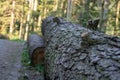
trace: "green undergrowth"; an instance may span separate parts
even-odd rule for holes
[[[31,61],[29,57],[28,50],[26,47],[23,51],[22,56],[22,61],[21,61],[23,66],[27,67],[31,67],[35,68],[36,70],[37,71],[38,71],[43,74],[44,74],[44,64],[42,63],[43,64],[38,64],[34,67],[31,65]]]
[[[39,65],[35,65],[37,66],[35,67],[37,71],[42,72],[40,73],[44,74],[44,64],[37,64]]]
[[[19,42],[23,43],[21,42],[26,42],[24,40],[20,39],[11,39],[11,41]]]
[[[22,56],[22,61],[21,61],[24,67],[25,66],[30,66],[30,64],[31,62],[29,57],[28,50],[26,47],[23,51]]]

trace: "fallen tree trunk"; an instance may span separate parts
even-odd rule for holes
[[[44,18],[42,25],[42,32],[44,36],[46,43],[45,57],[46,67],[46,80],[119,80],[120,78],[120,38],[116,37],[109,36],[105,34],[90,30],[80,26],[79,25],[68,22],[65,21],[60,18],[55,17],[49,17],[45,19]]]
[[[42,63],[43,65],[44,61],[44,52],[45,46],[43,37],[40,36],[36,34],[33,34],[29,36],[28,41],[28,46],[29,54],[31,61],[32,65],[34,65],[34,66],[40,63]]]

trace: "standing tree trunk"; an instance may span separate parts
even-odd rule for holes
[[[22,38],[23,40],[23,33],[24,33],[23,29],[23,25],[24,15],[24,2],[22,2],[22,8],[23,6],[22,10],[22,14],[20,26],[19,35],[19,39],[21,39]]]
[[[116,18],[115,22],[116,24],[114,28],[114,35],[117,35],[118,34],[119,24],[119,18],[120,12],[119,14],[120,10],[120,1],[117,1],[116,12]]]
[[[60,10],[62,10],[61,7],[63,0],[58,0],[58,1],[57,4],[59,4],[55,6],[57,6],[57,11],[55,12],[56,16],[61,16],[61,13],[64,13]],[[53,7],[54,9],[54,6]],[[57,1],[57,0],[56,0],[56,1]]]
[[[30,12],[29,10],[27,17],[27,22],[25,30],[25,40],[27,40],[28,39],[29,31],[30,19]]]
[[[32,24],[33,22],[32,26],[32,30],[33,32],[37,30],[37,24],[35,24],[37,20],[37,17],[35,15],[31,17],[33,17],[32,20]],[[33,9],[33,13],[35,13],[36,15],[37,10],[38,0],[34,0],[34,4],[32,5],[34,5]]]
[[[21,21],[20,26],[19,35],[19,39],[23,38],[22,37],[22,34],[23,30],[22,32],[23,27],[22,29],[23,25],[23,14],[21,19],[20,23]]]
[[[35,0],[29,0],[29,9],[27,17],[27,20],[25,32],[25,36],[24,40],[27,40],[28,38],[30,25],[31,13],[33,9],[33,1]]]
[[[36,11],[37,11],[38,0],[34,0],[34,6],[33,10]]]
[[[67,21],[70,21],[71,17],[72,13],[71,15],[72,11],[72,0],[68,0],[68,2],[67,6],[68,4],[67,9]]]
[[[48,17],[47,19],[43,20],[42,27],[43,33],[46,43],[45,55],[46,71],[46,80],[119,80],[120,78],[120,38],[116,37],[109,36],[105,34],[90,30],[73,23],[64,21],[60,18]]]
[[[58,7],[58,1],[60,0],[55,0],[54,3],[53,11],[57,11]]]
[[[44,0],[43,5],[44,6],[43,9],[43,18],[45,18],[47,13],[47,0]]]
[[[9,31],[11,35],[13,33],[14,21],[14,14],[15,16],[14,12],[15,4],[15,0],[13,0],[12,3],[12,7],[11,18],[10,27],[10,31]]]
[[[41,22],[41,15],[39,15],[38,20],[38,26],[40,26]]]
[[[64,17],[66,17],[67,13],[66,15],[67,9],[66,11],[67,7],[67,4],[66,6],[67,0],[63,0],[61,12],[61,16]]]
[[[102,1],[98,0],[99,3],[97,3],[101,5],[99,5],[100,9],[100,30],[99,28],[100,31],[105,33],[106,32],[107,22],[108,16],[107,18],[108,13],[109,1],[107,0],[100,0]]]

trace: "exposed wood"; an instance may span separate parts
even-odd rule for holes
[[[40,36],[36,34],[33,34],[29,36],[28,40],[28,44],[29,54],[31,61],[32,65],[34,65],[34,66],[40,63],[41,64],[42,63],[43,65],[44,61],[44,50],[45,48],[44,41],[43,37]]]

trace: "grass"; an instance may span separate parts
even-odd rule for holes
[[[30,66],[31,61],[30,60],[27,48],[26,47],[23,51],[22,56],[22,61],[21,61],[24,67],[25,66]]]
[[[35,69],[44,75],[44,64],[39,64],[37,65],[36,65]]]
[[[22,56],[22,61],[21,61],[23,65],[23,66],[30,67],[31,67],[31,61],[29,57],[28,50],[26,47],[23,51]],[[43,63],[41,64],[37,64],[35,67],[36,71],[38,71],[42,74],[44,74],[44,64]]]
[[[12,39],[9,41],[12,41],[24,43],[25,41],[21,39]]]

